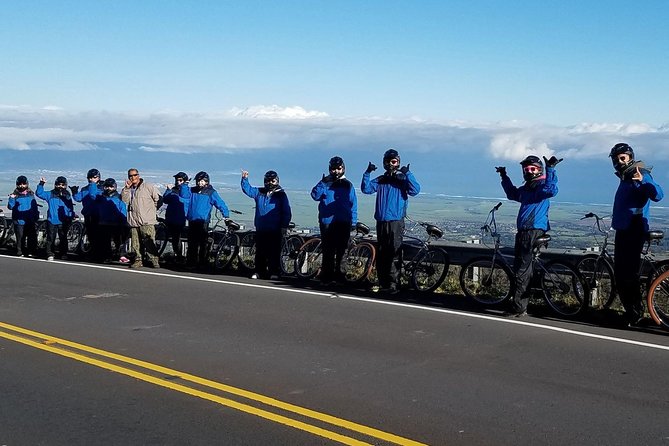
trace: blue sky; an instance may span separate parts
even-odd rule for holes
[[[489,160],[490,165],[516,162],[528,153],[555,154],[584,162],[596,159],[605,165],[609,148],[618,141],[629,141],[644,155],[668,163],[669,121],[666,105],[669,101],[669,1],[318,1],[27,1],[3,2],[0,29],[0,157],[3,150],[80,151],[115,150],[121,155],[140,150],[160,156],[177,153],[234,153],[248,151],[322,150],[324,159],[337,152],[369,150],[372,159],[391,146],[413,157],[415,165],[428,169],[433,154]]]

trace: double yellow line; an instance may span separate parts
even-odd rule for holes
[[[296,419],[198,389],[173,382],[176,379],[239,397],[299,416],[355,433],[394,444],[406,446],[424,445],[422,443],[326,414],[315,411],[252,392],[140,360],[120,355],[1,322],[0,323],[0,337],[9,340],[125,375],[166,388],[210,401],[253,415],[298,429],[348,445],[372,445],[370,443]],[[151,375],[145,371],[155,372],[164,376]]]

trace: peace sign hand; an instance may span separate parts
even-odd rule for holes
[[[632,180],[635,181],[642,181],[643,177],[642,173],[640,171],[639,167],[637,166],[635,171],[633,175],[632,176]]]

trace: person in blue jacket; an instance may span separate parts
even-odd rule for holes
[[[99,233],[97,217],[98,213],[95,209],[95,205],[97,197],[102,194],[102,185],[101,172],[97,169],[93,168],[88,170],[87,175],[88,184],[81,188],[75,185],[70,187],[73,200],[82,203],[81,215],[83,215],[86,234],[90,247],[89,256],[94,259],[99,259],[102,255],[99,249],[100,244],[98,241],[99,237]]]
[[[323,177],[313,188],[311,192],[312,199],[319,202],[318,209],[319,224],[322,242],[323,255],[320,279],[323,284],[329,284],[334,281],[342,281],[341,272],[341,262],[349,242],[351,227],[357,223],[357,199],[355,190],[352,183],[345,176],[345,165],[342,157],[336,156],[329,160],[329,175]]]
[[[514,186],[506,171],[505,167],[496,167],[496,171],[500,174],[502,187],[509,200],[521,202],[516,221],[517,229],[514,251],[514,269],[516,277],[516,290],[511,302],[511,307],[506,316],[521,317],[527,315],[527,308],[530,296],[527,291],[533,272],[533,264],[532,249],[537,239],[545,234],[550,228],[548,215],[550,204],[550,199],[558,194],[558,181],[555,169],[556,165],[563,160],[553,156],[549,159],[544,158],[546,167],[544,172],[544,164],[538,156],[530,155],[520,162],[522,169],[524,184],[519,187]]]
[[[127,205],[122,201],[121,196],[117,190],[117,181],[113,178],[107,178],[102,184],[103,193],[96,197],[95,209],[97,214],[96,218],[99,232],[99,255],[98,260],[108,262],[112,260],[112,243],[114,244],[116,253],[118,253],[122,245],[128,237],[127,214]]]
[[[376,221],[378,252],[376,265],[380,289],[394,294],[399,292],[399,270],[396,264],[401,261],[401,249],[405,224],[405,220],[409,196],[417,196],[420,191],[420,185],[409,168],[410,164],[400,167],[400,156],[397,150],[391,148],[384,153],[383,158],[384,173],[372,180],[370,174],[377,169],[371,161],[362,177],[361,190],[364,194],[377,194],[374,217]]]
[[[636,161],[632,147],[625,143],[618,143],[611,150],[609,155],[615,170],[615,174],[620,180],[614,199],[612,219],[612,227],[615,231],[614,272],[618,293],[624,308],[624,321],[630,327],[635,327],[643,324],[643,306],[640,288],[640,264],[641,254],[649,229],[649,215],[650,201],[659,202],[664,196],[662,188],[654,181],[649,168],[641,161]]]
[[[67,259],[68,244],[67,235],[70,226],[74,215],[74,211],[72,197],[70,193],[67,189],[67,178],[60,176],[55,179],[54,187],[51,191],[45,192],[44,187],[46,179],[42,177],[37,188],[36,193],[37,197],[48,202],[47,220],[47,244],[46,248],[47,260],[53,260],[56,238],[57,235],[59,240],[58,251],[61,259]]]
[[[12,220],[16,238],[17,252],[17,256],[27,255],[32,257],[37,249],[37,238],[36,223],[39,218],[39,212],[34,192],[30,189],[28,180],[26,176],[22,175],[17,177],[15,190],[9,196],[8,207],[12,212]]]
[[[181,236],[186,225],[189,200],[185,198],[189,195],[186,191],[189,187],[188,183],[189,179],[188,175],[184,172],[178,172],[174,177],[174,185],[166,184],[166,190],[163,195],[162,203],[166,205],[165,216],[165,222],[167,229],[167,235],[171,242],[176,262],[183,263],[185,259],[183,253],[181,240]]]
[[[255,271],[251,277],[265,279],[280,275],[280,262],[282,238],[286,233],[292,217],[291,209],[287,195],[280,185],[278,173],[271,170],[266,172],[264,176],[264,187],[260,188],[251,186],[248,179],[249,172],[242,169],[241,182],[241,188],[244,194],[255,200],[255,210],[254,223],[256,231]]]
[[[229,210],[226,204],[215,189],[210,184],[210,179],[207,172],[201,171],[196,174],[194,178],[196,184],[193,188],[183,187],[180,192],[183,199],[187,200],[188,239],[187,258],[187,263],[189,267],[194,267],[205,268],[208,264],[207,258],[208,250],[208,232],[212,209],[215,207],[220,210],[224,218],[229,218]]]

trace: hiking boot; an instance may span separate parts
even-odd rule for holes
[[[143,266],[142,262],[135,262],[130,265],[131,270],[132,269],[137,269],[142,267]]]

